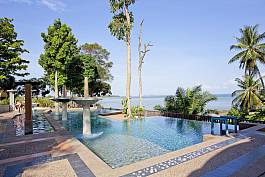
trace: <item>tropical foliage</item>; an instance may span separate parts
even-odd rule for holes
[[[260,72],[258,66],[258,61],[263,64],[265,63],[265,43],[261,42],[265,39],[265,33],[259,34],[258,29],[258,25],[254,25],[256,26],[245,26],[244,28],[240,29],[241,36],[236,38],[237,43],[231,46],[230,49],[233,50],[239,50],[239,54],[238,52],[234,57],[230,59],[229,63],[231,63],[239,60],[240,65],[239,66],[240,68],[245,69],[245,75],[249,75],[258,74],[262,84],[264,90],[265,88],[264,83]]]
[[[164,111],[173,112],[184,114],[200,114],[204,113],[207,103],[218,99],[216,97],[207,91],[202,91],[202,89],[200,85],[191,89],[187,88],[186,90],[180,87],[177,90],[175,95],[171,96],[167,96],[165,99],[165,107],[162,107],[156,106],[157,109],[160,109]]]
[[[34,97],[33,99],[32,97],[32,102],[35,103],[37,103],[39,107],[54,107],[54,101],[51,100],[50,97],[40,98]]]
[[[262,101],[260,97],[260,89],[261,87],[260,80],[254,80],[253,76],[252,76],[246,75],[248,76],[244,76],[243,80],[242,80],[238,78],[235,79],[238,84],[238,86],[240,89],[233,92],[231,96],[235,97],[232,103],[242,111],[245,112],[249,112],[250,110],[254,110],[261,107],[263,105]]]
[[[144,107],[140,106],[132,106],[132,117],[135,118],[143,118],[144,116],[144,110],[145,112]]]
[[[264,101],[264,91],[265,87],[264,83],[263,78],[260,72],[260,64],[265,64],[265,45],[264,41],[265,37],[265,33],[259,33],[258,29],[258,25],[253,26],[246,26],[240,30],[241,36],[236,38],[237,43],[232,45],[231,45],[230,49],[240,51],[230,59],[229,64],[239,60],[239,68],[244,69],[245,73],[242,79],[236,78],[235,80],[240,90],[233,91],[232,95],[234,98],[232,103],[234,107],[230,110],[229,114],[236,114],[239,116],[245,117],[252,111],[258,110],[263,107]]]
[[[17,33],[15,32],[15,28],[13,24],[12,23],[13,19],[4,18],[0,18],[0,82],[3,79],[7,79],[4,81],[2,81],[6,84],[2,85],[1,83],[1,89],[6,89],[7,86],[6,83],[9,82],[9,84],[13,84],[14,78],[14,76],[24,76],[29,74],[26,72],[22,72],[27,69],[29,61],[25,60],[26,59],[21,58],[21,54],[28,52],[26,49],[23,49],[24,41],[19,39],[17,39]]]
[[[122,112],[126,118],[128,115],[128,111],[127,113],[128,109],[128,100],[125,96],[125,98],[122,98],[121,102],[122,106],[123,107]]]

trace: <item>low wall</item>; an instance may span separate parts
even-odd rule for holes
[[[195,115],[188,115],[182,114],[171,112],[163,112],[152,110],[146,110],[145,112],[145,116],[149,117],[150,116],[163,116],[168,117],[179,118],[193,120],[202,121],[211,122],[211,116]]]
[[[9,106],[10,105],[0,105],[0,113],[10,112],[8,111],[10,111]]]
[[[243,130],[249,128],[250,128],[257,125],[258,124],[253,123],[243,122],[239,122],[239,130]]]

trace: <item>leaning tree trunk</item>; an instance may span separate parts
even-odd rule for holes
[[[130,38],[131,24],[130,20],[131,21],[128,9],[128,8],[125,4],[125,14],[127,22],[128,28],[127,26],[128,30],[126,36],[127,52],[127,74],[126,91],[126,97],[128,101],[127,104],[127,113],[129,118],[133,117],[132,116],[131,111],[131,104],[130,95],[131,79],[131,47]]]
[[[85,77],[84,80],[84,97],[89,97],[89,90],[88,81],[88,77]]]
[[[263,94],[265,91],[265,87],[263,79],[261,74],[258,68],[257,67],[257,72],[259,76],[263,89]]]

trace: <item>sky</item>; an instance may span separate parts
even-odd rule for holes
[[[138,74],[137,76],[138,54],[137,48],[138,42],[139,24],[144,18],[143,31],[143,42],[151,42],[153,45],[150,52],[146,56],[143,66],[143,95],[169,95],[174,94],[176,89],[180,86],[186,88],[201,84],[203,88],[215,94],[230,93],[237,88],[234,78],[242,76],[244,72],[238,68],[240,63],[228,64],[229,59],[236,53],[229,49],[231,45],[235,43],[235,37],[240,35],[239,29],[246,25],[252,25],[259,24],[260,33],[265,31],[265,0],[259,0],[158,0],[136,0],[136,3],[129,9],[133,12],[135,19],[134,26],[132,32],[132,78],[131,95],[138,95]],[[31,52],[22,56],[30,61],[28,71],[32,74],[28,77],[41,77],[44,71],[38,63],[39,56],[43,51],[44,44],[40,35],[43,32],[47,32],[48,26],[53,24],[54,19],[60,18],[62,22],[68,24],[72,29],[74,34],[78,40],[78,44],[91,43],[97,42],[110,51],[111,55],[110,59],[114,64],[111,72],[114,78],[111,82],[113,95],[125,95],[126,68],[127,54],[126,46],[124,42],[117,39],[111,35],[107,26],[111,20],[112,16],[110,9],[108,0],[0,0],[0,17],[4,17],[13,18],[16,31],[19,39],[23,39],[25,43],[24,47]],[[264,66],[260,66],[260,70],[265,74]]]

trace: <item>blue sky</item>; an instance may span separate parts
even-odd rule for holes
[[[229,50],[229,46],[235,42],[234,37],[239,35],[239,29],[245,25],[251,25],[260,24],[260,31],[265,31],[265,13],[264,9],[265,5],[265,0],[199,0],[136,0],[135,4],[131,9],[135,16],[135,22],[132,34],[132,69],[133,69],[131,94],[138,95],[137,66],[138,62],[137,49],[137,38],[140,20],[144,19],[143,34],[143,40],[147,42],[149,41],[154,45],[146,57],[143,69],[143,89],[144,95],[164,95],[173,94],[178,86],[187,87],[191,87],[198,84],[202,84],[203,88],[215,93],[231,93],[236,87],[234,79],[243,75],[243,71],[238,69],[238,63],[228,65],[228,60],[235,54]],[[14,23],[19,37],[25,41],[25,48],[31,52],[23,56],[30,60],[29,71],[32,77],[39,77],[43,75],[43,70],[38,64],[39,55],[43,52],[43,42],[40,35],[41,32],[46,32],[48,26],[53,23],[54,19],[59,18],[70,26],[79,42],[79,44],[96,42],[100,44],[111,52],[111,60],[115,63],[111,72],[115,79],[111,82],[113,95],[124,95],[125,91],[126,55],[126,47],[124,43],[111,36],[107,27],[112,17],[109,8],[108,0],[0,0],[0,17],[14,18]],[[263,65],[260,70],[265,74]]]

